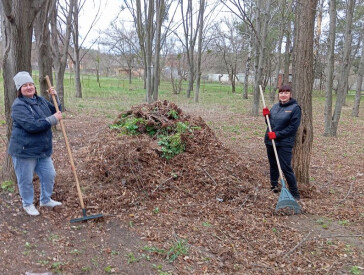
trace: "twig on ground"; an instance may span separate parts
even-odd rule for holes
[[[300,242],[289,251],[283,256],[283,260],[284,259],[294,251],[300,246],[308,239],[312,232],[310,231]]]
[[[256,267],[268,269],[272,269],[273,268],[262,264],[252,264],[253,267]]]
[[[345,201],[349,195],[355,182],[356,181],[352,181],[352,182],[347,193],[343,199],[338,202],[341,203]]]
[[[158,185],[152,192],[153,193],[160,187],[162,186],[170,180],[174,178],[175,177],[171,177],[167,179],[163,182]]]
[[[321,236],[317,236],[310,239],[316,239],[331,238],[339,238],[354,237],[364,237],[364,235],[362,234],[358,234],[360,235],[335,235]]]
[[[200,169],[213,181],[214,185],[217,185],[216,181],[214,179],[205,169]]]

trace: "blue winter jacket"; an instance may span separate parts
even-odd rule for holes
[[[12,131],[8,149],[8,153],[13,156],[23,158],[42,158],[51,156],[52,152],[52,133],[51,126],[57,124],[57,119],[53,115],[56,111],[54,105],[42,97],[35,95],[34,98],[20,97],[16,98],[13,102],[11,116],[13,121],[12,126]]]
[[[301,109],[296,100],[292,98],[290,101],[284,104],[280,103],[274,104],[270,111],[270,121],[272,129],[276,134],[275,144],[278,146],[294,146],[295,138],[301,119]],[[272,145],[272,141],[268,139],[268,134],[269,129],[267,129],[265,136],[265,144]]]

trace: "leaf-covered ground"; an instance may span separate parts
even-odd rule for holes
[[[350,108],[344,109],[338,138],[323,137],[321,119],[314,120],[314,139],[310,175],[313,188],[299,187],[306,190],[300,203],[304,211],[302,215],[289,216],[273,214],[278,197],[269,190],[268,169],[263,138],[265,125],[262,117],[254,118],[221,105],[207,109],[191,104],[176,105],[166,101],[148,105],[139,105],[113,119],[106,119],[79,114],[68,114],[65,123],[83,193],[88,215],[103,213],[104,219],[70,224],[69,220],[82,216],[73,176],[61,131],[56,131],[54,139],[54,158],[57,174],[54,198],[63,202],[63,206],[53,210],[42,209],[39,217],[30,217],[22,210],[19,195],[5,191],[0,192],[0,210],[1,274],[23,274],[27,272],[48,272],[64,274],[242,274],[359,274],[364,273],[364,212],[363,139],[364,125],[363,118],[350,118]],[[185,146],[186,151],[168,160],[163,157],[164,150],[161,137],[178,123],[190,126],[178,136]],[[109,125],[125,117],[141,118],[138,135],[121,134],[125,129],[110,129]],[[38,191],[38,179],[34,179]]]

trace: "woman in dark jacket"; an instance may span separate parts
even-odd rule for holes
[[[274,139],[281,167],[292,195],[298,201],[300,198],[295,175],[291,165],[292,152],[298,127],[299,127],[301,119],[301,109],[296,100],[292,98],[292,93],[290,85],[284,85],[280,87],[278,95],[279,102],[272,107],[270,111],[266,108],[263,109],[263,115],[269,115],[272,131],[270,133],[268,128],[265,135],[265,141],[270,167],[270,172],[271,190],[277,194],[279,191],[278,185],[279,173],[271,139]]]
[[[18,97],[13,102],[11,114],[12,120],[12,131],[8,151],[12,158],[24,210],[30,215],[36,216],[40,214],[34,205],[34,194],[33,177],[34,171],[39,176],[40,182],[40,206],[53,207],[62,204],[51,199],[54,183],[55,175],[55,171],[51,157],[52,151],[52,132],[51,127],[57,124],[62,117],[61,111],[56,112],[55,106],[42,97],[37,95],[33,79],[28,72],[19,72],[13,77]],[[48,92],[56,96],[56,92],[52,87]]]

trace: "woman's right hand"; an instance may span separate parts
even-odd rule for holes
[[[62,114],[61,111],[57,111],[59,112],[54,113],[54,115],[57,119],[59,122],[62,118]]]

